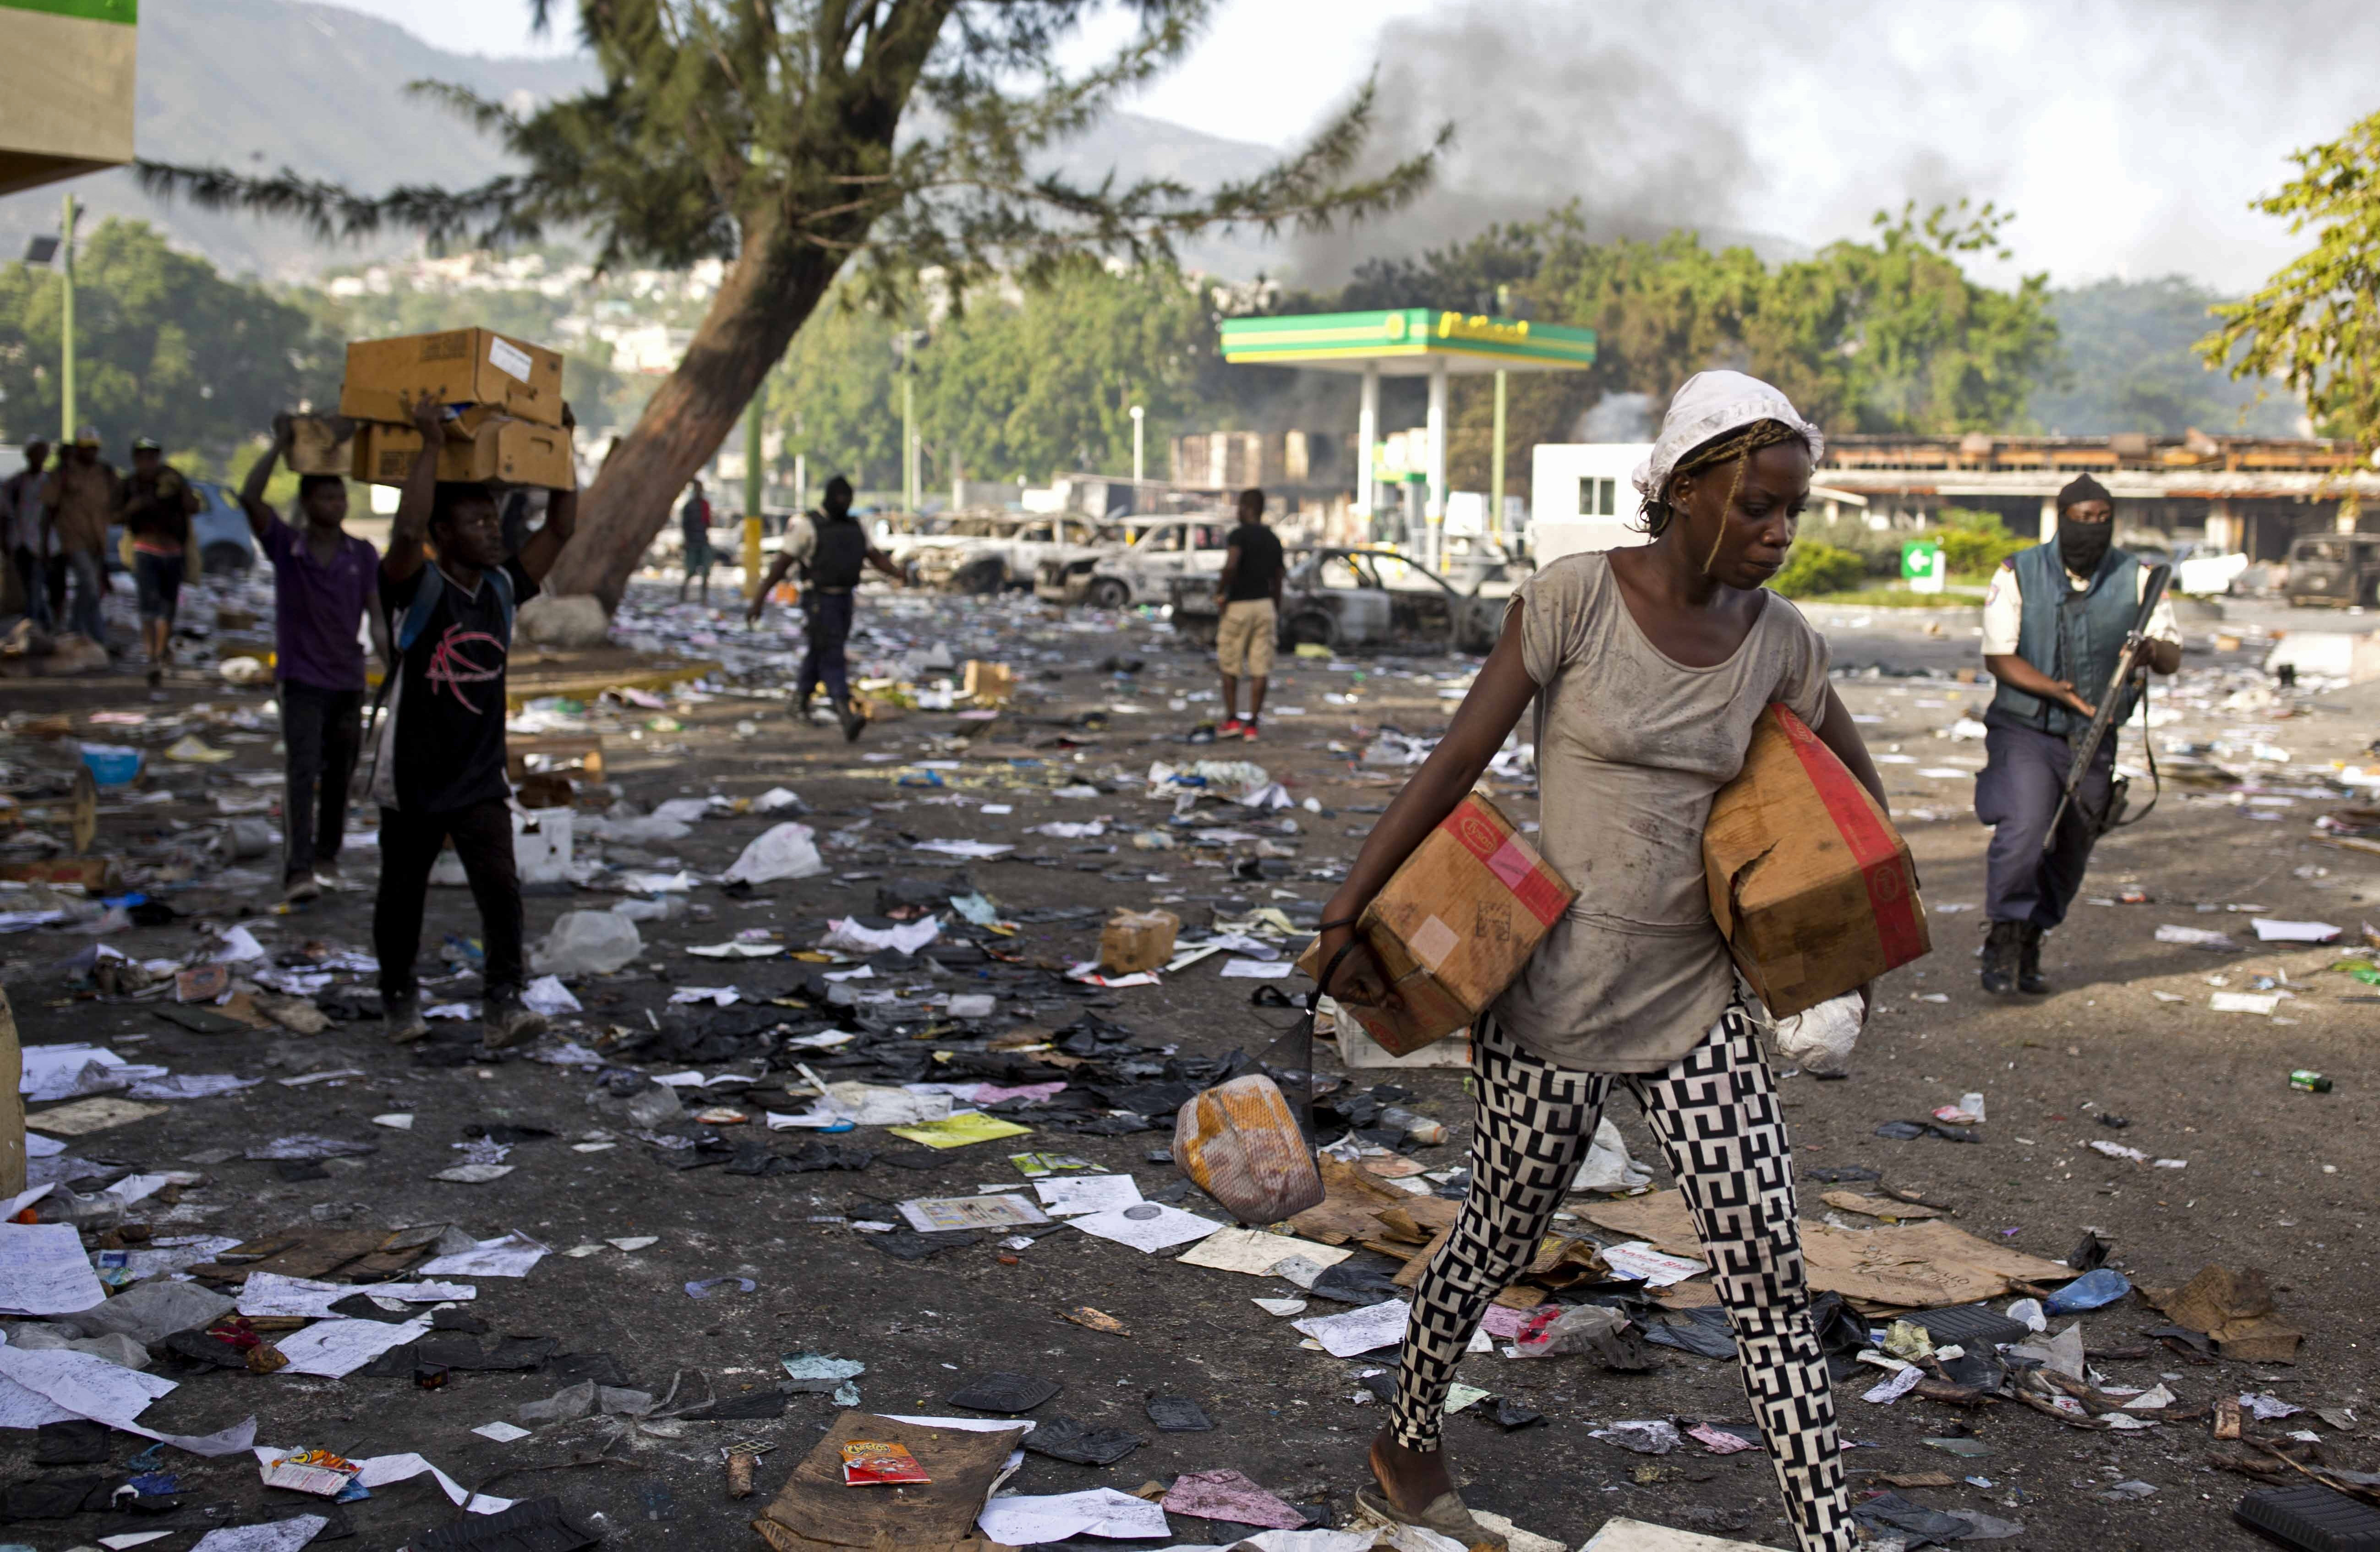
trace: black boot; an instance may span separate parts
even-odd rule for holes
[[[856,743],[868,726],[868,719],[856,703],[848,700],[838,709],[839,720],[847,743]]]
[[[2050,988],[2041,970],[2041,948],[2046,933],[2039,926],[2028,923],[2021,925],[2017,976],[2017,988],[2024,994],[2036,996],[2047,994]]]
[[[2001,996],[2016,990],[2018,961],[2024,927],[2022,923],[1996,920],[1991,923],[1985,948],[1981,971],[1981,986],[1987,994]]]

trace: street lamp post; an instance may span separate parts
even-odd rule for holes
[[[1140,496],[1139,488],[1145,478],[1144,446],[1145,407],[1139,405],[1132,405],[1129,409],[1133,429],[1133,478],[1134,483],[1133,510],[1139,511]]]
[[[76,435],[78,416],[75,341],[75,286],[74,256],[77,203],[71,192],[64,197],[61,247],[62,299],[62,362],[61,383],[62,423],[61,447],[72,446]]]

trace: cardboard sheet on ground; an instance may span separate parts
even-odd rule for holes
[[[26,1125],[31,1129],[45,1132],[54,1136],[77,1137],[165,1113],[169,1107],[160,1104],[145,1104],[110,1097],[94,1097],[75,1101],[27,1117]]]
[[[1004,1546],[1031,1546],[1085,1534],[1111,1539],[1164,1539],[1171,1534],[1163,1507],[1114,1489],[1102,1487],[1052,1495],[991,1497],[978,1519],[978,1528],[990,1539]]]
[[[1383,1209],[1410,1206],[1417,1199],[1326,1153],[1318,1161],[1326,1191],[1325,1201],[1289,1219],[1289,1224],[1299,1235],[1332,1245],[1380,1237],[1381,1226],[1376,1215]]]
[[[897,1546],[907,1552],[989,1552],[999,1544],[975,1534],[975,1522],[1002,1474],[1012,1449],[1026,1430],[1021,1424],[979,1430],[925,1426],[857,1412],[841,1413],[790,1474],[783,1489],[753,1522],[753,1529],[777,1552],[822,1552],[829,1548]],[[853,1487],[844,1483],[841,1446],[851,1440],[883,1440],[907,1449],[931,1480],[924,1484]]]
[[[0,1224],[0,1315],[42,1316],[88,1311],[105,1298],[73,1224]]]
[[[1177,1265],[1202,1267],[1257,1276],[1268,1276],[1283,1262],[1297,1257],[1323,1268],[1350,1257],[1351,1250],[1258,1230],[1232,1227],[1208,1236],[1177,1259]]]
[[[1987,1243],[1947,1223],[1936,1221],[1866,1230],[1841,1229],[1803,1219],[1800,1230],[1813,1292],[1835,1291],[1855,1303],[1904,1308],[1933,1308],[1993,1299],[2010,1291],[2010,1279],[2030,1282],[2064,1280],[2072,1274],[2058,1263]],[[1676,1255],[1700,1255],[1701,1247],[1682,1195],[1674,1190],[1584,1207],[1584,1216],[1599,1227],[1636,1236]]]

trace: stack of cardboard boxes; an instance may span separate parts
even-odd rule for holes
[[[567,491],[576,487],[571,414],[562,396],[563,358],[557,353],[480,327],[350,344],[337,418],[300,418],[289,464],[299,474],[334,474],[378,484],[403,484],[423,443],[409,407],[425,396],[448,407],[445,438],[438,455],[441,481],[492,481]]]

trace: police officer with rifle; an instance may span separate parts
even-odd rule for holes
[[[2117,744],[2114,730],[2137,706],[2149,671],[2169,675],[2180,666],[2180,634],[2164,588],[2168,572],[2112,546],[2114,501],[2096,480],[2084,474],[2058,491],[2057,537],[2002,563],[1986,597],[1981,652],[1998,688],[1985,715],[1987,761],[1974,789],[1977,818],[1995,828],[1986,860],[1988,933],[1980,977],[1985,992],[2043,994],[2049,989],[2041,969],[2041,942],[2062,920],[2079,891],[2094,843],[2122,818],[2123,784],[2113,778]]]

